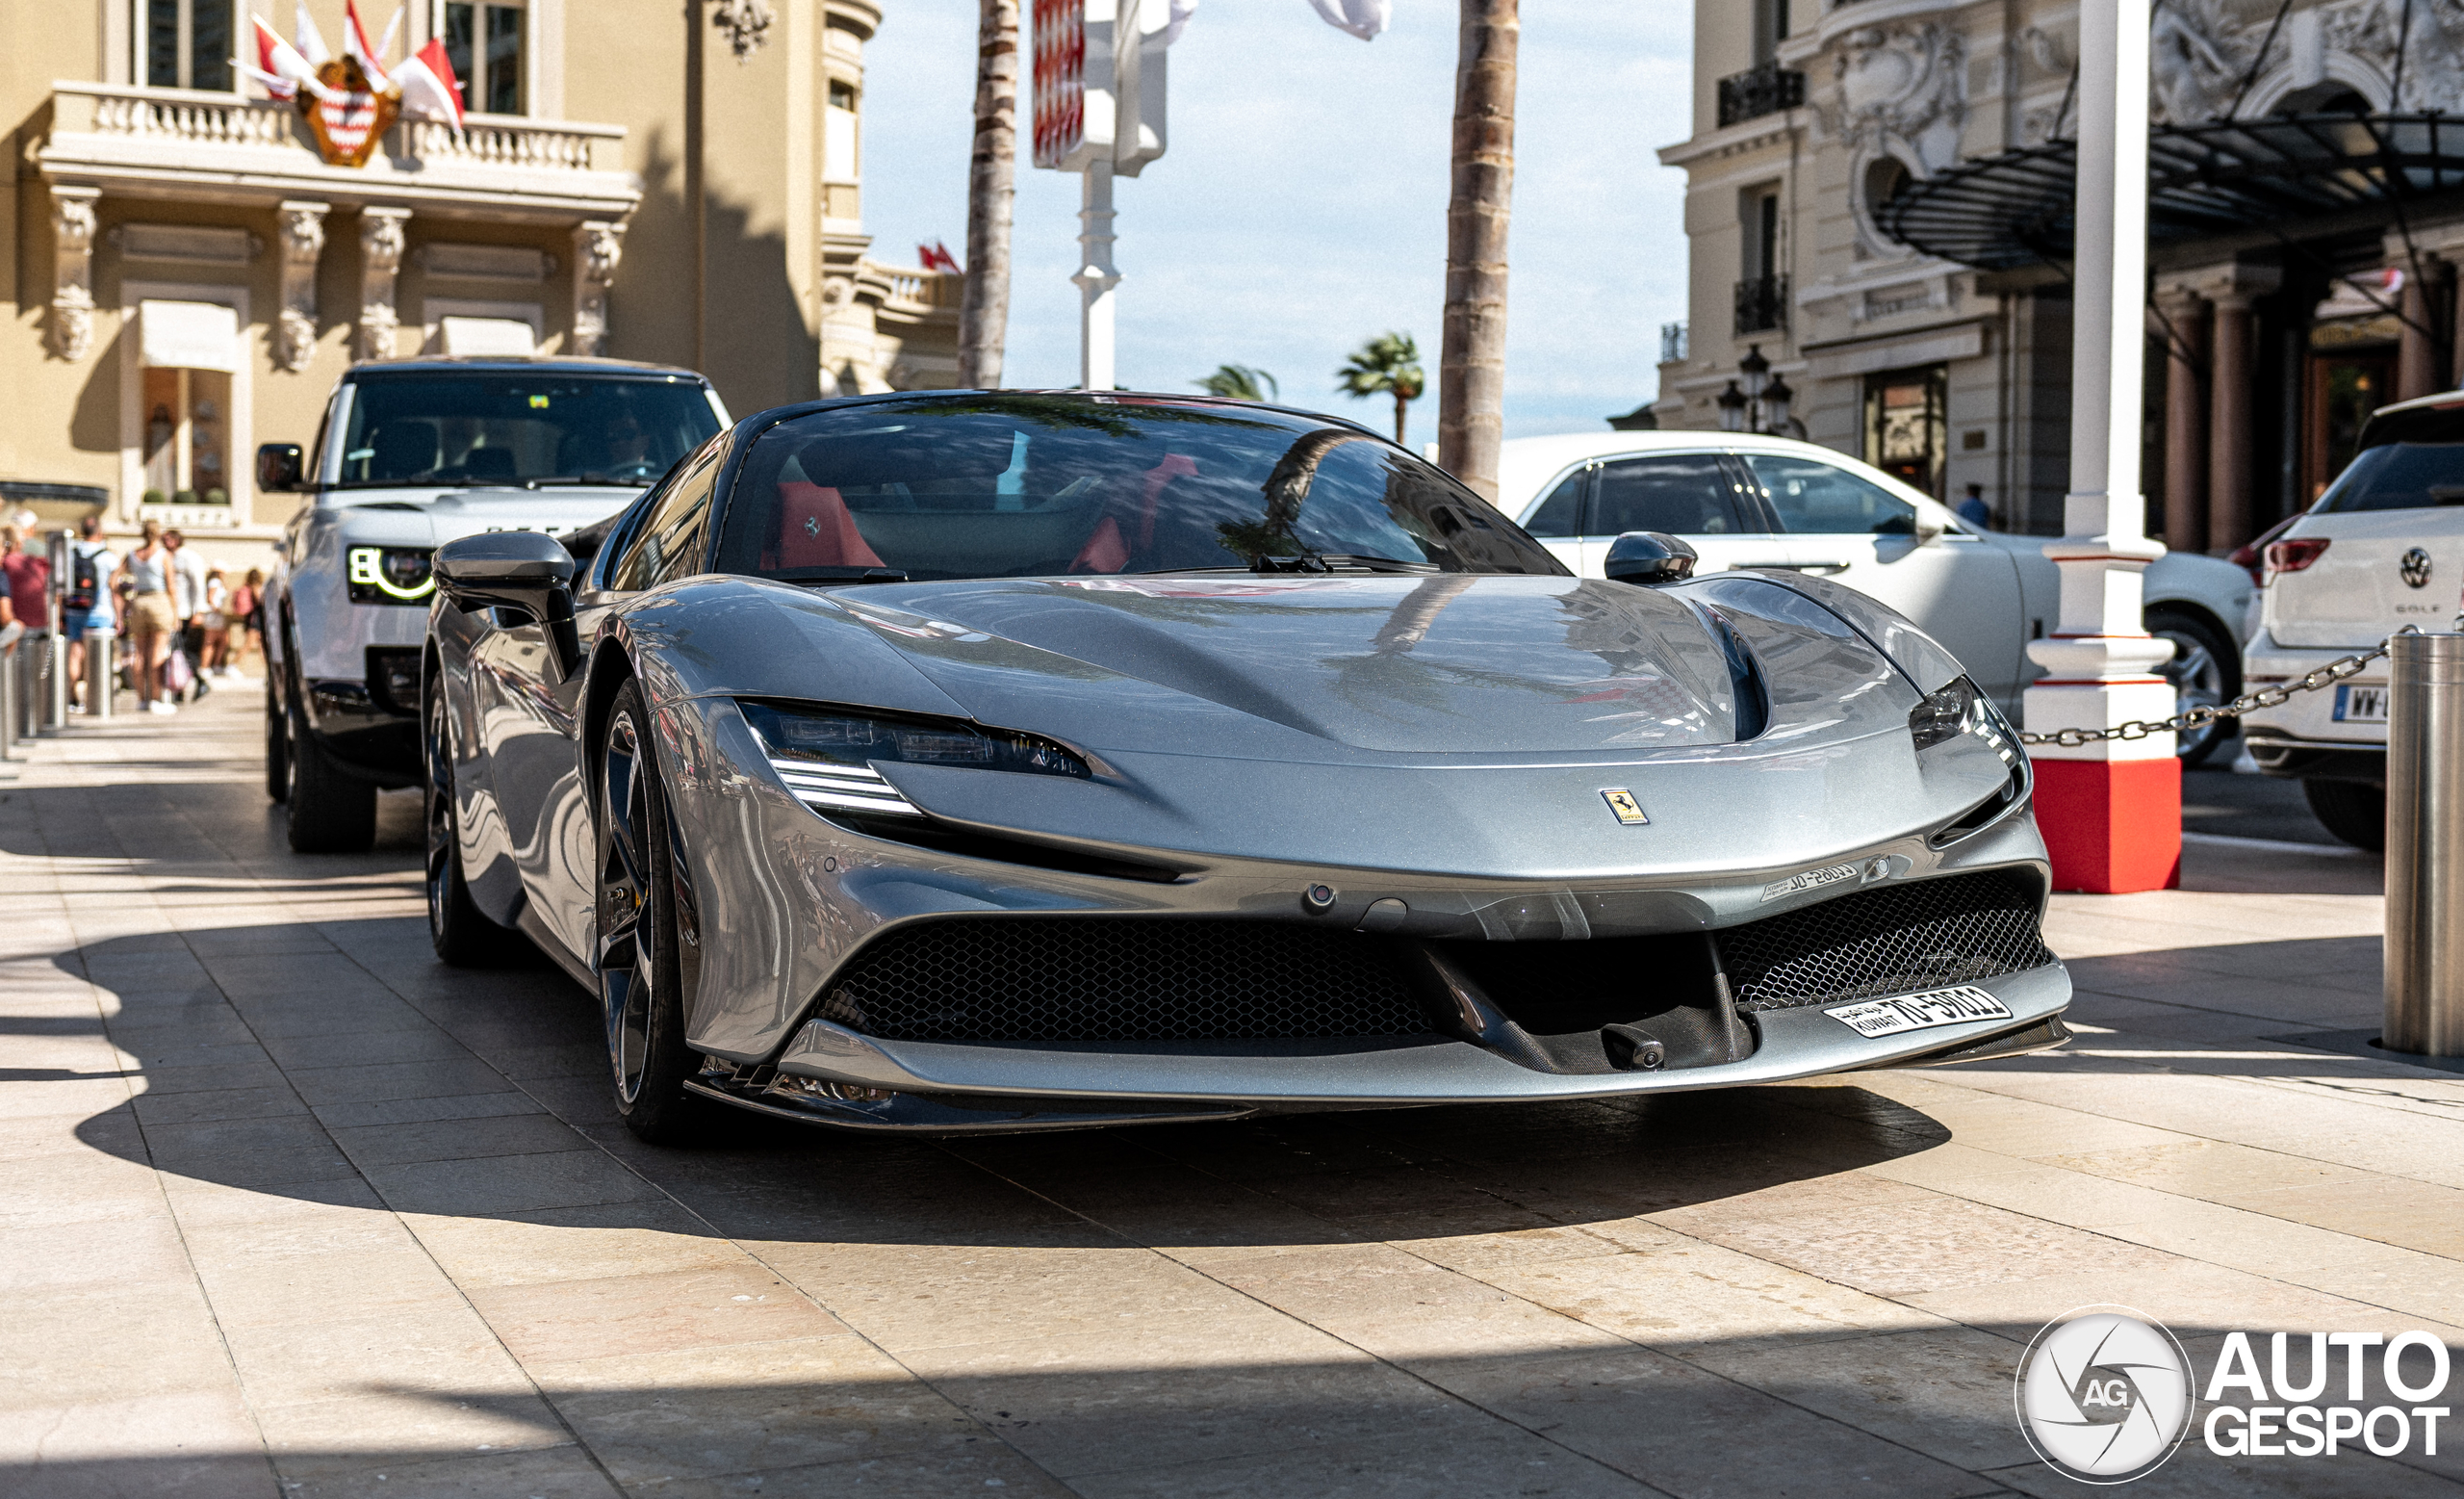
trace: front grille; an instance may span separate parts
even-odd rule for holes
[[[1091,1042],[1305,1039],[1418,1034],[1428,1025],[1375,938],[1286,923],[1205,919],[1026,918],[948,919],[893,933],[860,951],[824,996],[820,1017],[868,1035],[896,1040]]]
[[[2037,897],[2023,879],[2005,874],[1977,873],[1881,886],[1714,934],[1738,1008],[1757,1011],[1811,1006],[1970,982],[2038,968],[2056,961],[2040,938]]]

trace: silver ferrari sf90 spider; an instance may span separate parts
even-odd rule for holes
[[[1358,426],[1257,404],[1168,396],[929,392],[768,410],[713,438],[618,517],[572,536],[490,532],[441,549],[423,682],[431,927],[447,962],[485,962],[518,929],[600,997],[618,1106],[640,1136],[676,1139],[716,1101],[821,1124],[879,1130],[1009,1130],[1235,1117],[1255,1112],[1596,1097],[2013,1054],[2058,1044],[2070,984],[2039,934],[2049,877],[2016,737],[1944,649],[1861,594],[1782,571],[1691,576],[1683,543],[1649,532],[1620,538],[1602,581],[1581,581],[1455,479]]]

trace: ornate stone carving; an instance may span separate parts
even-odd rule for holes
[[[2249,116],[2284,108],[2287,97],[2317,90],[2356,92],[2374,109],[2410,112],[2464,108],[2464,4],[2456,0],[2332,0],[2277,15],[2276,7],[2240,5],[2231,0],[2169,0],[2155,12],[2152,34],[2152,94],[2159,119],[2177,124],[2219,118],[2236,110]]]
[[[713,24],[725,34],[739,63],[747,62],[765,40],[767,31],[776,17],[767,0],[720,0],[712,14]]]
[[[1862,161],[1887,151],[1915,167],[1924,176],[1955,163],[1966,113],[1964,39],[1941,22],[1861,27],[1842,36],[1833,62],[1834,87],[1826,122]]]
[[[607,296],[620,264],[625,224],[619,222],[585,221],[575,228],[573,352],[591,356],[601,352],[607,334]]]
[[[313,357],[318,330],[318,266],[325,244],[323,220],[331,206],[325,202],[288,200],[279,204],[278,217],[282,245],[281,297],[275,353],[278,366],[295,372],[304,369]]]
[[[360,240],[362,258],[361,290],[356,354],[361,361],[394,358],[398,319],[396,307],[396,280],[405,246],[405,224],[412,212],[407,208],[372,206],[362,210]]]
[[[96,227],[97,189],[62,186],[51,190],[56,251],[55,292],[51,303],[50,345],[57,357],[72,362],[81,360],[91,350],[92,339],[91,250]]]

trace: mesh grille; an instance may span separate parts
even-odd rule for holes
[[[1999,874],[1979,873],[1879,887],[1714,934],[1738,1005],[1745,1010],[1774,1010],[1865,998],[1983,979],[2038,968],[2056,961],[2040,938],[2036,900],[2023,882]]]
[[[821,1017],[884,1039],[952,1041],[1086,1041],[1270,1040],[1417,1034],[1426,1030],[1425,1020],[1375,941],[1347,933],[1270,922],[1092,918],[944,920],[893,934],[860,951],[824,998]]]

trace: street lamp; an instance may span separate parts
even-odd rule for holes
[[[1760,431],[1777,435],[1785,435],[1790,420],[1790,409],[1794,393],[1782,376],[1774,375],[1762,392],[1760,400],[1761,413]]]
[[[1769,376],[1770,362],[1759,353],[1758,344],[1749,346],[1749,352],[1739,363],[1738,370],[1742,379],[1744,397],[1750,401],[1759,401]]]
[[[1733,433],[1746,430],[1746,411],[1750,401],[1739,389],[1737,382],[1732,379],[1716,401],[1720,413],[1721,430]]]

